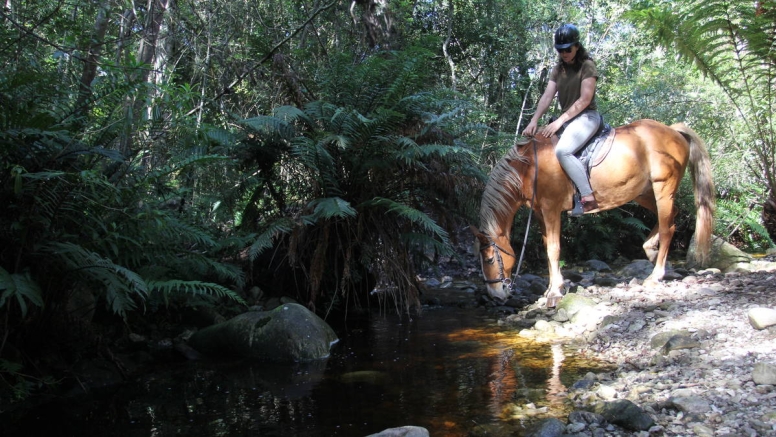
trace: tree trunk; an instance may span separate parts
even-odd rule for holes
[[[451,89],[456,92],[457,89],[457,84],[456,67],[453,59],[448,50],[452,37],[454,17],[454,5],[451,0],[448,4],[448,12],[447,35],[442,47],[444,56],[447,61],[451,71]]]
[[[762,219],[763,225],[767,231],[769,236],[770,236],[771,240],[776,241],[776,193],[770,192],[768,199],[763,206]]]
[[[149,0],[147,7],[148,13],[138,52],[137,58],[142,67],[138,69],[130,77],[131,82],[141,84],[148,83],[152,68],[156,65],[157,46],[159,42],[160,31],[170,0]],[[143,132],[138,128],[144,114],[147,114],[150,108],[150,98],[154,94],[150,89],[146,96],[141,95],[128,105],[127,112],[127,124],[129,128],[120,150],[125,156],[129,157],[134,155],[135,132]]]
[[[78,97],[75,108],[75,116],[79,118],[87,114],[90,108],[90,102],[92,95],[92,83],[96,77],[97,63],[101,53],[109,21],[108,18],[111,0],[104,0],[99,7],[99,11],[95,21],[94,30],[89,45],[84,51],[87,55],[84,63],[79,86]]]

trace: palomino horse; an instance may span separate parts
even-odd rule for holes
[[[616,128],[614,142],[606,157],[590,171],[590,179],[599,207],[595,212],[613,209],[631,200],[657,214],[657,223],[643,245],[648,259],[655,265],[645,284],[654,284],[664,278],[667,254],[675,229],[674,219],[677,212],[674,199],[688,164],[692,175],[696,210],[696,264],[704,265],[709,252],[713,222],[715,194],[709,155],[703,142],[694,131],[682,123],[668,126],[652,120],[641,120]],[[551,139],[536,137],[516,145],[496,165],[492,171],[481,201],[479,230],[471,227],[478,240],[482,269],[489,296],[501,302],[509,297],[511,273],[517,262],[510,240],[512,223],[517,210],[524,205],[530,206],[540,223],[549,266],[549,286],[545,293],[548,307],[554,307],[563,296],[564,284],[559,262],[560,248],[561,213],[572,208],[573,185],[558,162]]]

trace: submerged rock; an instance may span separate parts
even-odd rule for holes
[[[305,362],[329,357],[330,347],[339,340],[332,328],[316,315],[299,304],[288,303],[280,306],[271,311],[253,312],[244,313],[227,321],[204,329],[193,334],[189,340],[189,344],[198,351],[205,354],[226,354],[249,358],[261,361],[278,362]]]
[[[427,437],[430,435],[427,429],[422,427],[414,426],[402,426],[404,427],[393,428],[387,429],[378,433],[369,435],[366,437]]]

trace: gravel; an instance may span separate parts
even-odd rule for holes
[[[505,325],[519,326],[520,321],[537,317],[545,322],[519,331],[521,335],[543,341],[564,343],[568,349],[614,365],[617,371],[587,376],[595,381],[589,389],[568,392],[569,399],[582,410],[604,400],[626,399],[637,405],[654,419],[655,426],[643,431],[628,431],[618,427],[580,429],[579,423],[569,423],[564,435],[585,436],[776,436],[776,325],[764,326],[772,322],[750,320],[753,314],[768,313],[776,309],[776,267],[773,262],[754,261],[749,270],[724,274],[714,270],[701,271],[653,286],[645,286],[637,279],[621,279],[613,286],[573,286],[575,297],[586,297],[589,307],[572,315],[560,307],[556,310],[541,309],[542,302],[523,308],[502,320]],[[596,273],[582,273],[588,282]]]

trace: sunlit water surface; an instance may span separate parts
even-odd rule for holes
[[[109,392],[75,397],[38,407],[11,428],[20,435],[203,436],[364,436],[389,428],[407,425],[425,426],[432,436],[464,436],[486,428],[491,435],[520,435],[527,426],[545,417],[563,417],[570,412],[565,389],[597,365],[565,352],[559,345],[539,344],[520,339],[515,332],[497,326],[494,318],[479,310],[444,307],[426,309],[422,315],[411,320],[394,315],[374,316],[369,321],[351,323],[338,329],[341,339],[328,360],[314,364],[276,366],[232,361],[179,363]]]

